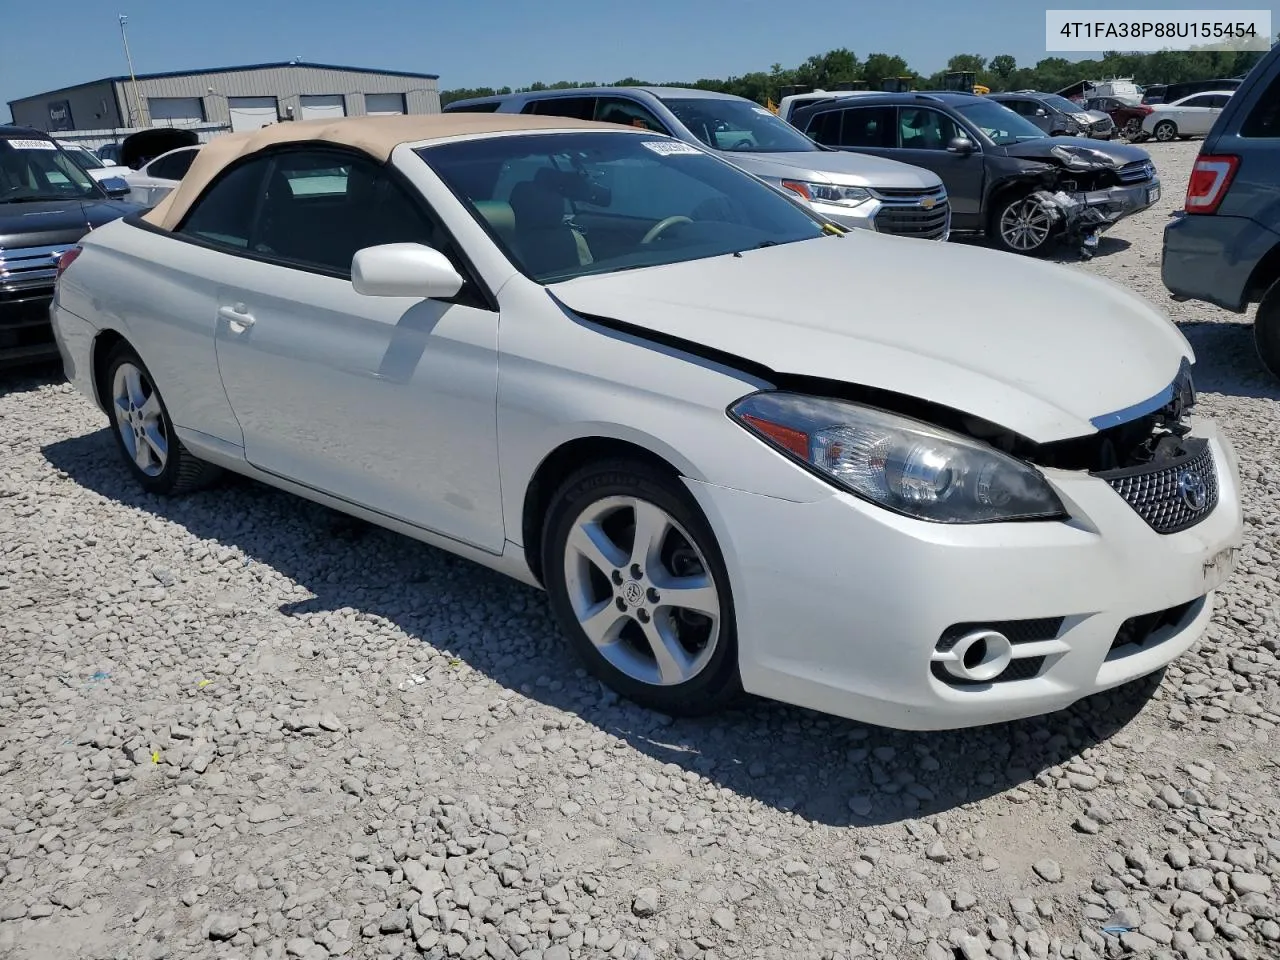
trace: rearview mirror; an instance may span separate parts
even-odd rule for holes
[[[947,147],[947,150],[962,156],[966,156],[970,154],[974,151],[974,145],[972,141],[962,137],[958,137],[950,140]]]
[[[121,177],[109,177],[99,181],[100,185],[107,193],[111,197],[116,198],[127,196],[131,189],[129,183]]]
[[[353,288],[358,293],[369,296],[447,299],[456,295],[464,284],[463,278],[441,252],[423,244],[413,243],[393,243],[367,247],[357,251],[353,258],[351,271]]]

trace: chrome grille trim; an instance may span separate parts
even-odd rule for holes
[[[1119,167],[1118,176],[1122,184],[1133,184],[1145,182],[1155,178],[1155,166],[1149,161],[1135,161]]]
[[[871,192],[882,204],[874,219],[875,227],[878,232],[921,239],[942,240],[948,238],[950,223],[950,204],[944,187],[929,189],[895,188],[871,188]],[[926,209],[922,203],[927,200],[932,200],[934,205]]]
[[[1129,469],[1096,474],[1107,482],[1142,518],[1156,533],[1169,534],[1184,530],[1200,522],[1216,508],[1219,498],[1219,488],[1212,449],[1204,439],[1186,441],[1192,452],[1171,464],[1166,463],[1151,469]],[[1204,503],[1198,507],[1183,497],[1180,487],[1183,477],[1188,474],[1198,477],[1205,487]]]
[[[0,291],[13,292],[36,288],[52,288],[55,277],[58,258],[65,252],[75,246],[74,242],[47,246],[4,249],[0,249]]]

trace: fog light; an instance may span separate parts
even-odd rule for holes
[[[1012,644],[1004,634],[993,630],[976,630],[960,638],[951,649],[953,658],[943,662],[944,669],[953,676],[971,682],[985,682],[993,680],[1008,667],[1012,659]]]

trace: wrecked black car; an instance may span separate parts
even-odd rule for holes
[[[828,147],[882,156],[933,170],[944,181],[952,207],[952,235],[983,235],[1002,250],[1036,256],[1065,243],[1084,256],[1091,257],[1102,232],[1121,219],[1150,206],[1159,199],[1161,186],[1148,152],[1132,145],[1071,137],[1051,137],[1013,111],[983,96],[954,92],[874,94],[817,101],[794,113],[792,123]]]

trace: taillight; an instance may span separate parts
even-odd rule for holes
[[[1144,115],[1148,115],[1154,113],[1154,110],[1151,106],[1144,104],[1138,106],[1138,108]]]
[[[1185,212],[1189,214],[1214,214],[1228,190],[1239,163],[1238,156],[1222,155],[1200,155],[1195,162],[1188,186],[1184,206]]]
[[[78,256],[82,251],[82,247],[78,245],[62,253],[57,260],[55,276],[55,282],[63,273]]]

